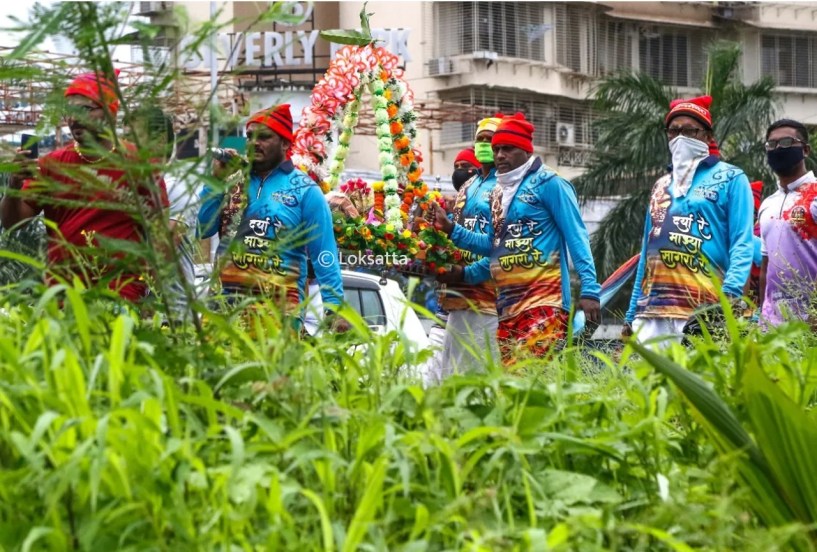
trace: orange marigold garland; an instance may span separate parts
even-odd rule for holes
[[[428,188],[422,181],[421,156],[419,150],[412,148],[417,135],[412,92],[403,80],[397,57],[382,48],[370,44],[366,46],[347,46],[341,49],[323,78],[313,90],[311,105],[305,108],[293,144],[293,160],[321,184],[324,191],[337,186],[344,166],[350,139],[357,121],[362,94],[366,89],[371,94],[375,117],[379,159],[383,180],[372,185],[374,204],[371,217],[354,219],[335,218],[335,232],[339,247],[382,254],[387,253],[425,259],[425,269],[434,272],[442,271],[453,261],[455,249],[447,237],[422,218],[417,219],[417,232],[413,231],[414,213],[427,213],[431,201],[440,201],[439,194],[429,194]],[[326,145],[331,139],[332,129],[340,127],[338,143],[329,163]],[[398,182],[403,184],[403,194],[400,198]]]

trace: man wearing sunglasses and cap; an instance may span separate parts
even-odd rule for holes
[[[294,315],[304,298],[307,275],[307,257],[311,258],[321,290],[322,304],[330,316],[343,300],[343,288],[330,208],[319,186],[307,175],[295,167],[288,156],[293,137],[293,123],[289,104],[283,104],[255,113],[247,123],[250,158],[249,182],[239,184],[228,194],[205,187],[202,193],[203,202],[198,217],[201,237],[207,238],[219,232],[228,242],[219,261],[222,289],[227,295],[238,294],[269,299],[281,306],[286,315]],[[345,321],[335,319],[336,327],[346,330]],[[298,326],[297,318],[293,318],[293,326]]]
[[[767,324],[778,325],[790,318],[806,320],[817,329],[817,319],[814,315],[817,274],[817,179],[812,171],[807,171],[805,161],[811,152],[808,130],[802,123],[789,119],[782,119],[772,124],[767,131],[765,147],[769,165],[778,177],[778,190],[762,202],[759,212],[762,260],[760,283],[760,295],[762,318]]]
[[[710,96],[674,100],[665,119],[666,131],[672,162],[671,172],[658,180],[654,186],[646,216],[642,249],[624,332],[625,336],[635,334],[639,342],[658,340],[661,346],[682,340],[684,327],[699,307],[718,303],[716,281],[721,281],[723,292],[737,302],[742,297],[753,259],[753,195],[747,178],[741,169],[721,161],[713,135]]]

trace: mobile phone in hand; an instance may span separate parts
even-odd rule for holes
[[[32,159],[37,159],[39,155],[38,146],[38,138],[36,135],[28,134],[21,134],[21,148],[22,148],[30,151],[25,157]]]

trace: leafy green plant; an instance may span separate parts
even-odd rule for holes
[[[762,348],[753,340],[740,335],[736,321],[730,312],[727,317],[734,363],[736,393],[731,397],[732,407],[720,397],[706,381],[670,359],[636,343],[630,345],[651,365],[673,381],[693,408],[698,420],[720,453],[736,456],[741,480],[752,495],[751,506],[768,526],[778,526],[797,523],[809,528],[811,545],[805,541],[795,541],[793,549],[808,550],[817,542],[813,532],[817,522],[817,489],[813,476],[817,461],[811,453],[817,446],[817,429],[807,411],[784,392],[765,372],[777,368],[762,361],[769,361]],[[712,349],[706,349],[703,354],[712,354]]]
[[[254,310],[190,301],[201,322],[164,326],[160,315],[121,302],[103,287],[90,287],[75,279],[50,287],[11,283],[0,297],[0,548],[6,550],[548,550],[779,550],[807,546],[808,532],[801,522],[814,505],[803,497],[793,502],[757,497],[746,477],[784,469],[767,459],[767,471],[754,472],[742,452],[724,455],[719,443],[710,441],[682,398],[664,385],[664,378],[626,356],[615,359],[598,353],[592,362],[573,346],[546,360],[526,359],[514,375],[489,362],[483,373],[457,375],[434,387],[423,387],[410,368],[425,360],[401,333],[372,334],[363,318],[344,308],[353,330],[347,335],[298,340],[276,305],[260,304]],[[43,36],[60,32],[74,37],[88,68],[111,69],[108,53],[121,6],[83,3],[37,7],[13,60],[29,56]],[[814,391],[812,341],[794,326],[751,339],[767,370],[802,408],[811,405]],[[726,413],[740,405],[738,367],[746,366],[747,349],[728,349],[712,338],[685,361],[728,398]],[[155,63],[142,85],[123,91],[123,108],[161,100],[179,75]],[[149,262],[160,280],[175,267],[155,251],[125,251]],[[735,416],[786,417],[791,409],[775,410],[762,399],[755,413],[737,408]],[[754,438],[757,451],[780,445],[732,427],[733,439]],[[204,43],[217,24],[189,30],[192,48]],[[1,256],[42,271],[43,262],[7,250]],[[792,513],[781,525],[757,523],[784,506]],[[20,78],[20,68],[0,65],[0,78]],[[258,17],[268,22],[283,13],[276,3]],[[788,467],[781,484],[789,488],[801,470]],[[159,225],[151,230],[154,245],[170,239]],[[33,76],[51,79],[57,91],[66,73]],[[58,93],[45,117],[60,115]],[[148,170],[144,155],[132,164],[133,171]],[[139,32],[149,39],[159,30],[143,24]],[[785,350],[792,339],[799,340],[798,350]]]

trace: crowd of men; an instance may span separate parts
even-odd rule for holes
[[[179,260],[186,276],[192,271],[192,232],[199,238],[220,235],[217,274],[225,297],[261,297],[284,313],[297,329],[311,260],[323,304],[339,332],[349,327],[335,314],[344,294],[329,202],[315,181],[292,164],[293,119],[288,105],[277,105],[253,115],[246,124],[249,155],[245,171],[227,159],[214,162],[214,175],[223,185],[204,185],[194,210],[181,199],[189,196],[190,184],[164,169],[172,157],[173,133],[169,119],[156,109],[134,113],[126,120],[133,142],[159,148],[149,172],[123,169],[122,160],[137,159],[141,148],[117,137],[114,124],[119,106],[114,83],[92,73],[77,77],[66,89],[67,123],[74,141],[14,174],[0,207],[4,229],[41,214],[52,223],[48,226],[47,282],[69,281],[77,277],[89,284],[101,282],[127,301],[139,302],[149,293],[145,268],[117,253],[88,271],[102,257],[95,254],[107,239],[144,243],[153,225],[171,229],[172,247],[154,246],[160,254]],[[778,190],[762,202],[755,217],[753,190],[743,170],[721,160],[713,129],[710,97],[673,101],[664,120],[672,166],[654,185],[646,211],[643,241],[623,335],[660,346],[681,339],[685,325],[701,307],[718,303],[719,289],[738,307],[744,297],[753,263],[761,266],[758,298],[763,324],[779,324],[793,317],[815,324],[813,298],[817,267],[817,181],[804,162],[811,152],[806,126],[784,118],[768,128],[765,144],[768,163],[778,178]],[[519,113],[508,116],[497,114],[479,121],[473,145],[456,156],[452,179],[458,192],[450,213],[435,204],[434,223],[462,252],[462,262],[436,278],[441,285],[439,317],[446,323],[437,375],[479,368],[490,355],[512,365],[521,354],[545,357],[565,341],[572,307],[568,259],[581,282],[575,309],[583,311],[590,327],[600,322],[600,289],[586,229],[572,184],[534,155],[534,125]],[[175,288],[176,303],[184,304],[183,292]],[[759,238],[753,233],[758,218]]]

